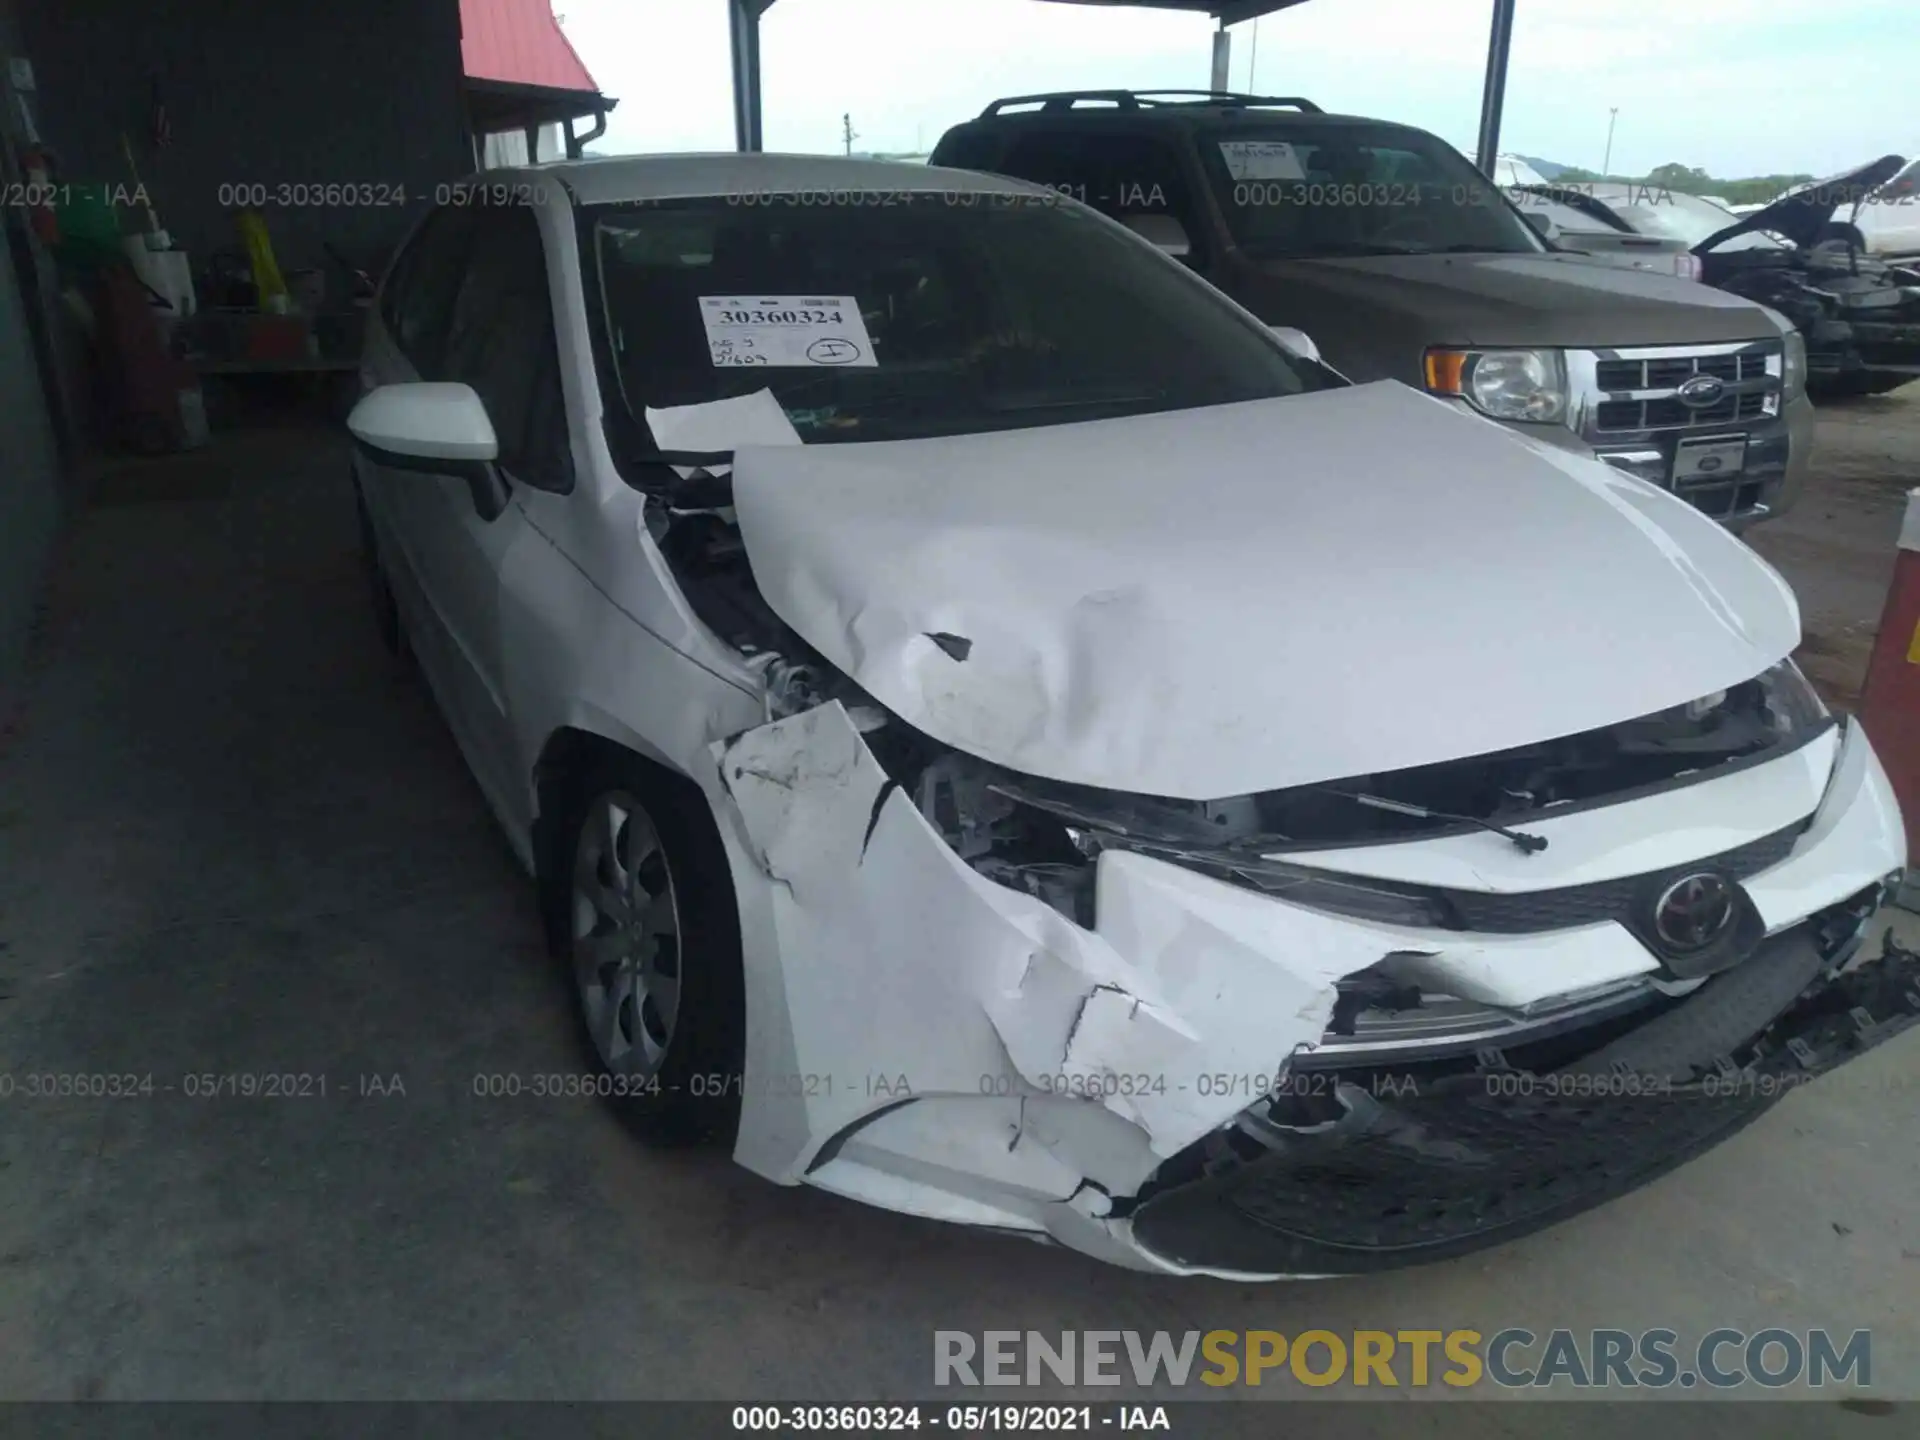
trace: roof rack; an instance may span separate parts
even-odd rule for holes
[[[1043,93],[1001,98],[990,103],[978,118],[991,118],[1008,108],[1019,105],[1039,105],[1045,113],[1069,110],[1082,103],[1097,103],[1128,110],[1169,106],[1273,107],[1294,109],[1306,113],[1324,113],[1318,105],[1304,97],[1262,96],[1226,91],[1171,89],[1150,91],[1106,90]]]

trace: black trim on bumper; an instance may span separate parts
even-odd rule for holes
[[[1623,1071],[1538,1075],[1494,1069],[1420,1085],[1417,1093],[1344,1088],[1345,1116],[1326,1125],[1283,1132],[1255,1149],[1207,1141],[1209,1174],[1144,1198],[1132,1212],[1134,1238],[1148,1250],[1177,1264],[1254,1273],[1317,1275],[1361,1273],[1448,1258],[1527,1234],[1635,1189],[1725,1139],[1756,1118],[1792,1087],[1853,1058],[1920,1021],[1920,957],[1889,940],[1881,955],[1812,990],[1734,1053],[1667,1080]]]

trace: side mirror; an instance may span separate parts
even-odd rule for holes
[[[1163,213],[1138,213],[1120,216],[1122,224],[1170,256],[1185,259],[1191,254],[1191,240],[1182,222],[1175,216]]]
[[[1522,207],[1521,213],[1526,223],[1543,238],[1551,239],[1554,227],[1551,220],[1543,211]]]
[[[357,446],[371,464],[394,470],[456,477],[468,483],[477,512],[489,522],[505,510],[508,488],[496,464],[499,443],[484,404],[474,390],[464,383],[414,382],[377,387],[361,398],[346,422]]]
[[[1319,363],[1324,363],[1316,344],[1304,331],[1294,327],[1276,325],[1268,328],[1285,347],[1296,354]]]

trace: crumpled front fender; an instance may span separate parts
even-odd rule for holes
[[[1144,857],[1110,852],[1099,861],[1097,929],[1081,929],[1042,901],[995,884],[962,862],[875,760],[844,708],[836,701],[712,746],[735,837],[766,881],[785,1023],[750,1030],[744,1100],[740,1159],[773,1178],[797,1179],[827,1143],[865,1117],[910,1097],[1086,1097],[1139,1131],[1136,1180],[1253,1101],[1296,1047],[1321,1037],[1334,1004],[1336,979],[1379,960],[1384,948],[1351,926],[1329,921],[1319,937],[1302,930],[1296,910]],[[1017,1105],[1009,1149],[1021,1141]]]

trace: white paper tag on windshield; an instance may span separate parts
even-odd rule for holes
[[[1218,147],[1234,181],[1300,180],[1305,178],[1305,171],[1291,143],[1274,141],[1221,141]]]
[[[878,366],[857,300],[847,296],[733,296],[700,296],[701,312],[714,367],[773,366],[821,368]]]

